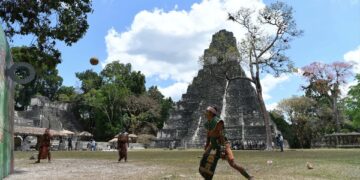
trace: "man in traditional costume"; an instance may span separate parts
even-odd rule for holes
[[[118,162],[120,162],[124,157],[125,162],[127,162],[127,151],[129,144],[129,138],[127,133],[125,132],[118,134],[118,142],[117,140],[118,148],[119,157]]]
[[[230,143],[227,139],[225,135],[224,121],[217,116],[218,112],[216,107],[209,106],[206,110],[205,115],[208,121],[204,125],[207,131],[207,141],[206,141],[204,157],[208,157],[212,150],[216,150],[216,155],[213,157],[202,160],[201,165],[199,169],[201,175],[206,179],[212,179],[213,174],[215,171],[217,161],[220,157],[223,159],[227,159],[229,165],[241,173],[245,178],[249,179],[253,179],[253,176],[249,175],[243,167],[235,163],[233,153],[230,147]],[[213,166],[212,168],[209,166]]]
[[[48,128],[47,128],[42,136],[40,140],[40,144],[39,149],[38,160],[34,163],[40,163],[40,159],[44,159],[48,158],[48,162],[51,162],[51,155],[50,151],[51,141],[52,137],[50,133],[50,129]]]

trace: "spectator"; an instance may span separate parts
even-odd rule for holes
[[[71,151],[72,149],[72,139],[70,136],[68,139],[68,151]]]
[[[276,137],[278,144],[278,145],[280,148],[281,152],[283,152],[283,136],[280,134],[279,133],[277,137]]]
[[[96,143],[94,139],[92,139],[90,145],[91,147],[91,151],[95,151],[96,149]]]

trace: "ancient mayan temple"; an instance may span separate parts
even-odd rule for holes
[[[14,121],[16,126],[38,127],[45,128],[50,128],[56,130],[60,130],[65,129],[76,132],[79,132],[83,130],[83,127],[72,112],[71,109],[71,104],[67,103],[56,102],[52,102],[47,98],[43,96],[36,96],[31,99],[31,103],[26,111],[15,111]]]
[[[205,130],[203,126],[206,121],[204,114],[206,107],[210,105],[216,105],[221,112],[221,117],[224,121],[228,139],[233,142],[240,142],[245,149],[263,148],[265,143],[266,137],[264,122],[259,106],[255,90],[252,86],[249,81],[237,79],[238,80],[227,81],[223,72],[227,72],[229,76],[236,75],[244,75],[244,71],[236,60],[238,55],[236,40],[232,32],[222,30],[212,36],[212,41],[209,48],[204,51],[204,57],[213,57],[211,58],[205,58],[203,67],[188,87],[186,94],[183,94],[181,99],[176,105],[171,113],[170,117],[164,125],[163,129],[159,131],[155,143],[155,147],[169,147],[170,142],[175,142],[177,146],[188,147],[201,147],[205,144],[206,134]],[[232,54],[233,60],[228,57],[226,62],[211,55],[215,52],[225,54],[229,52],[237,52]],[[274,133],[274,126],[271,127]]]

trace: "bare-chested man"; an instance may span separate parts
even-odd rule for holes
[[[50,151],[51,141],[52,137],[50,133],[50,129],[48,127],[45,131],[45,133],[43,134],[39,144],[40,144],[39,149],[38,160],[34,163],[40,163],[40,159],[44,159],[48,158],[48,162],[51,162],[51,155]]]
[[[118,134],[118,142],[117,140],[118,148],[119,157],[118,162],[120,162],[124,157],[125,162],[127,162],[127,149],[129,145],[129,138],[127,133],[125,132]]]

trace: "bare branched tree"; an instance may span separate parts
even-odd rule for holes
[[[246,80],[254,84],[260,106],[260,110],[264,117],[264,121],[266,129],[266,149],[271,151],[272,138],[270,124],[270,117],[266,109],[263,97],[263,91],[260,79],[261,73],[270,73],[277,77],[284,73],[289,73],[294,71],[293,62],[286,56],[285,51],[290,48],[289,42],[303,33],[303,31],[297,29],[295,21],[293,17],[293,11],[291,7],[282,2],[277,2],[267,6],[258,12],[245,8],[240,9],[236,14],[229,13],[228,19],[240,25],[246,31],[245,38],[240,41],[239,46],[240,62],[246,64],[248,69],[250,72],[250,77],[248,77],[243,74],[232,76],[226,73],[225,74],[226,80],[231,81],[237,79],[241,79]]]

